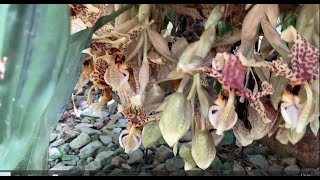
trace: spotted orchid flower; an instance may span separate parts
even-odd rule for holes
[[[318,119],[316,118],[310,118],[313,104],[313,92],[310,85],[316,81],[319,76],[319,49],[309,43],[291,26],[282,32],[281,37],[283,40],[289,43],[293,43],[289,56],[291,61],[289,65],[283,62],[281,57],[275,61],[269,62],[265,61],[261,62],[255,62],[248,60],[240,54],[240,59],[245,66],[263,67],[277,73],[277,75],[284,76],[289,81],[285,89],[282,94],[282,102],[280,106],[282,116],[285,122],[284,128],[292,130],[288,134],[296,133],[296,135],[291,135],[297,137],[294,142],[302,138],[307,126],[311,120]],[[304,88],[306,93],[306,100],[304,103],[301,98],[301,89]]]
[[[260,100],[261,96],[262,97],[273,93],[273,88],[268,83],[264,82],[262,84],[262,89],[258,92],[254,92],[245,87],[244,84],[246,71],[246,67],[242,65],[238,57],[233,54],[225,53],[218,53],[212,61],[212,68],[205,67],[197,69],[201,71],[206,73],[210,76],[218,80],[222,85],[222,89],[218,97],[213,106],[210,107],[209,112],[209,119],[213,127],[217,129],[216,134],[223,135],[223,132],[232,128],[233,128],[236,123],[238,118],[235,109],[234,104],[236,96],[244,96],[248,100],[250,105],[259,113],[265,123],[272,122],[266,115],[264,106]]]

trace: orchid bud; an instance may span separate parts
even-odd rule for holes
[[[183,135],[189,130],[191,122],[192,116],[191,104],[182,93],[178,92],[176,92],[170,96],[167,103],[166,104],[159,124],[162,135],[164,139],[170,147],[171,147],[176,144]]]
[[[198,167],[202,169],[206,169],[210,166],[216,155],[216,151],[213,137],[209,131],[203,130],[196,130],[193,138],[192,143],[191,153],[194,160]]]
[[[185,143],[187,144],[183,144],[180,148],[179,153],[180,157],[184,160],[185,164],[184,165],[184,170],[192,170],[197,166],[192,156],[191,151],[192,144],[190,143]]]
[[[143,128],[142,133],[142,143],[145,148],[147,148],[151,146],[160,140],[162,136],[161,133],[159,126],[159,122],[157,121],[153,121],[146,123]]]

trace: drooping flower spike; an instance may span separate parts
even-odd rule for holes
[[[261,62],[255,62],[251,60],[247,60],[245,57],[240,54],[240,58],[241,62],[247,66],[259,67],[263,67],[277,73],[277,75],[283,76],[289,80],[289,81],[282,95],[281,112],[285,122],[285,127],[298,134],[305,133],[306,127],[308,125],[312,107],[313,101],[313,94],[312,90],[310,86],[319,76],[319,49],[312,45],[308,42],[291,26],[282,32],[281,37],[284,40],[290,43],[294,43],[290,51],[289,57],[291,61],[289,65],[283,62],[281,57],[275,61],[269,62],[265,61]],[[305,103],[301,103],[300,90],[302,86],[305,89],[307,98]]]

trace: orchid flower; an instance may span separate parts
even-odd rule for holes
[[[284,63],[281,57],[275,61],[269,62],[265,61],[261,62],[253,62],[252,60],[248,60],[240,54],[240,59],[245,66],[263,67],[277,73],[277,75],[283,76],[289,80],[289,81],[282,95],[281,113],[285,122],[284,127],[292,132],[285,133],[293,137],[298,137],[291,143],[295,143],[302,138],[310,121],[318,120],[315,118],[311,118],[312,114],[311,114],[313,103],[313,93],[311,85],[319,76],[319,49],[309,43],[295,30],[292,25],[282,32],[281,37],[284,41],[291,43],[293,42],[289,56],[291,61],[290,65]],[[301,89],[304,88],[306,93],[306,102],[301,102]]]
[[[209,120],[215,129],[217,129],[216,134],[223,135],[224,131],[228,130],[234,127],[236,123],[238,118],[235,109],[234,104],[236,96],[244,96],[248,100],[250,105],[263,117],[263,122],[268,123],[272,121],[266,115],[264,106],[260,100],[261,97],[268,95],[273,93],[273,88],[268,83],[264,82],[262,84],[262,88],[260,92],[254,92],[245,87],[244,84],[246,69],[241,63],[238,57],[232,54],[226,53],[218,53],[212,61],[212,68],[205,67],[196,69],[206,73],[210,76],[218,80],[222,85],[222,89],[218,97],[213,106],[210,107],[209,112]]]

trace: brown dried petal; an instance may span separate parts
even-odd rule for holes
[[[241,144],[242,146],[246,146],[252,143],[253,141],[253,139],[248,129],[245,127],[243,122],[239,120],[238,120],[234,126],[233,127],[233,131],[236,138]]]
[[[268,102],[264,102],[264,104],[266,111],[267,115],[272,122],[267,124],[263,122],[262,118],[261,117],[255,109],[254,109],[250,106],[248,106],[248,119],[250,123],[252,128],[251,127],[250,133],[253,139],[254,140],[258,140],[262,138],[268,134],[274,125],[276,121],[277,115],[278,117],[278,112],[274,109],[269,101]]]

